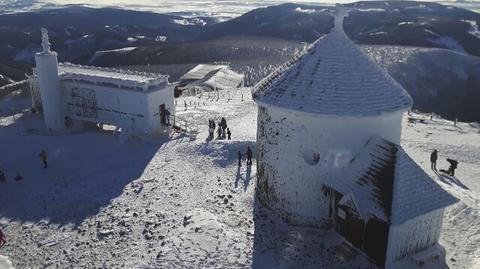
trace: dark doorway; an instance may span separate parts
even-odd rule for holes
[[[357,215],[351,208],[342,205],[338,205],[337,209],[336,224],[336,231],[341,235],[354,246],[359,249],[363,249],[363,240],[365,224],[363,220],[359,217]]]
[[[166,125],[167,121],[166,120],[166,109],[165,104],[161,104],[159,107],[159,111],[160,119],[162,125]]]
[[[365,235],[365,253],[378,265],[382,267],[385,265],[386,256],[388,240],[389,230],[388,224],[374,217],[369,220],[366,226]]]

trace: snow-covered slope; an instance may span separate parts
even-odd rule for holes
[[[414,100],[414,108],[427,112],[433,112],[450,119],[458,118],[467,121],[480,121],[480,108],[478,104],[480,100],[480,58],[473,56],[444,49],[394,46],[363,46],[363,51],[383,67],[407,90]]]
[[[334,246],[340,241],[334,234],[303,228],[288,226],[259,205],[254,196],[256,166],[238,168],[236,161],[237,151],[245,152],[248,145],[255,151],[256,127],[256,106],[251,99],[249,88],[216,95],[178,99],[177,113],[199,124],[200,133],[195,137],[173,133],[167,138],[136,138],[122,144],[110,132],[94,130],[63,135],[50,135],[43,131],[41,116],[28,113],[29,100],[27,94],[11,94],[0,101],[0,150],[3,154],[0,167],[5,170],[8,182],[0,185],[0,227],[7,236],[8,243],[0,249],[0,255],[9,256],[16,268],[44,267],[164,268],[372,268],[361,255],[353,255],[350,260],[341,260],[333,255]],[[480,125],[460,123],[455,128],[450,121],[413,113],[413,117],[425,119],[425,123],[409,123],[405,118],[402,144],[406,151],[444,188],[462,201],[447,211],[441,242],[447,249],[447,262],[450,268],[476,269],[479,265],[480,225]],[[460,163],[456,178],[439,178],[429,170],[429,153],[434,148],[439,150],[439,168],[446,168],[446,157],[458,159]],[[208,119],[220,120],[221,115],[225,117],[232,132],[232,140],[206,141]],[[42,148],[49,154],[49,167],[44,169],[37,155]],[[23,178],[18,181],[13,180],[18,174]],[[430,268],[444,268],[438,264]]]

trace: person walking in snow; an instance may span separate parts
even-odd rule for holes
[[[438,152],[435,148],[431,154],[430,158],[431,162],[431,169],[435,171],[437,171],[436,164],[438,157]]]
[[[227,128],[227,133],[226,131],[228,139],[229,140],[231,140],[231,132],[229,128]]]
[[[246,156],[247,154],[247,166],[251,166],[252,164],[252,155],[253,155],[252,151],[248,145]]]
[[[212,120],[209,119],[208,126],[209,135],[208,138],[211,139],[213,138],[214,130],[212,123]]]
[[[217,133],[218,137],[217,135],[217,139],[221,139],[222,137],[222,129],[220,123],[218,126]]]
[[[238,153],[238,167],[241,167],[242,154],[239,150]]]
[[[226,138],[226,134],[227,124],[226,119],[223,117],[222,116],[220,123],[222,130],[222,138],[224,139]]]
[[[3,170],[0,170],[0,182],[2,182],[6,183],[6,181],[5,174]]]
[[[0,249],[6,242],[6,237],[2,231],[1,229],[0,231]]]
[[[47,168],[48,167],[47,160],[47,155],[46,151],[42,149],[42,150],[39,155],[39,156],[42,161],[44,165],[44,168]]]

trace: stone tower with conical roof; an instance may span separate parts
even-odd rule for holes
[[[327,180],[333,177],[350,162],[352,158],[372,136],[376,135],[396,144],[400,144],[402,116],[412,105],[412,100],[406,91],[383,70],[374,63],[349,39],[343,29],[343,20],[346,14],[343,8],[338,8],[334,25],[330,33],[313,43],[304,54],[294,59],[262,81],[253,90],[253,96],[259,107],[257,139],[258,184],[257,192],[263,203],[294,223],[307,225],[322,226],[329,215],[329,203],[322,194],[322,187]]]

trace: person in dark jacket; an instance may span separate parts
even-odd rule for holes
[[[209,139],[213,139],[215,127],[214,126],[214,121],[213,121],[209,119],[208,123]]]
[[[220,125],[218,125],[217,132],[217,139],[222,139],[222,130]]]
[[[431,162],[431,169],[435,171],[437,170],[436,165],[436,164],[438,157],[438,152],[435,148],[431,154],[430,158]]]
[[[47,168],[48,167],[47,160],[47,154],[45,150],[42,150],[39,155],[39,156],[42,161],[44,165],[44,168]]]
[[[451,159],[447,158],[447,162],[451,163],[450,164],[450,166],[448,170],[440,169],[440,172],[444,173],[448,175],[453,176],[455,175],[455,169],[457,169],[458,165],[458,161]]]
[[[238,153],[238,167],[241,167],[242,154],[239,150]]]
[[[222,117],[220,123],[220,125],[222,129],[222,137],[223,139],[226,138],[226,134],[227,124],[226,119]]]
[[[253,155],[252,151],[248,145],[247,152],[247,166],[251,166],[252,164],[252,155]]]
[[[231,132],[229,128],[227,128],[227,134],[228,140],[231,140]]]
[[[458,165],[458,161],[451,159],[447,158],[447,160],[450,164],[449,170],[447,172],[450,176],[454,176],[455,174],[455,169],[456,169]]]

